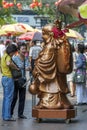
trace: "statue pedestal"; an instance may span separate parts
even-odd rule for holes
[[[36,117],[38,122],[40,122],[42,118],[61,118],[65,119],[65,122],[68,123],[71,121],[71,118],[75,118],[76,114],[76,110],[74,109],[59,109],[61,110],[57,109],[37,109],[33,108],[32,111],[32,117]]]

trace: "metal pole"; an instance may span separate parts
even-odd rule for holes
[[[32,95],[32,109],[36,104],[36,95]]]

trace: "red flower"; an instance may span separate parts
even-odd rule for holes
[[[64,34],[64,32],[56,27],[53,27],[52,31],[54,34],[54,38],[62,37]]]

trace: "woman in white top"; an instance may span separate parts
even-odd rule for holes
[[[77,49],[73,46],[75,45],[70,46],[72,47],[72,51],[73,59],[73,71],[69,74],[67,76],[67,80],[70,91],[70,96],[73,97],[75,96],[75,90],[76,86],[75,88],[75,83],[73,83],[73,77],[75,72],[76,66],[75,64],[77,55]]]

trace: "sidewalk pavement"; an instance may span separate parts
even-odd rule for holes
[[[27,92],[26,96],[26,100],[25,107],[24,115],[27,116],[27,119],[18,119],[17,114],[17,104],[16,106],[14,114],[15,119],[16,117],[16,122],[10,122],[10,121],[8,122],[2,121],[1,117],[0,119],[0,130],[80,130],[85,129],[86,126],[87,128],[87,106],[78,106],[77,109],[77,116],[71,120],[71,123],[67,124],[66,124],[64,119],[43,119],[41,123],[38,123],[35,118],[32,118],[32,96]],[[2,100],[2,92],[0,92],[0,116],[1,116]],[[68,96],[69,98],[72,103],[74,103],[76,101],[76,97],[71,98],[68,94]]]

